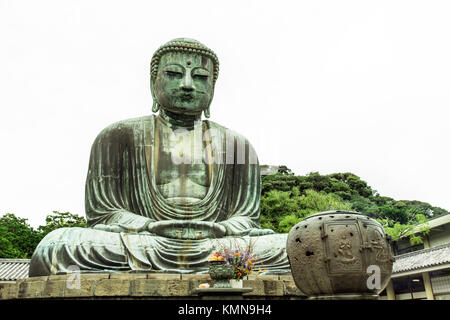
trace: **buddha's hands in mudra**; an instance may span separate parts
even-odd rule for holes
[[[220,238],[226,235],[226,229],[223,225],[216,223],[206,221],[188,220],[190,221],[178,220],[167,220],[150,223],[147,229],[150,232],[159,236],[178,239],[189,239],[193,240],[197,239],[214,238]],[[261,236],[270,234],[274,234],[274,231],[270,229],[262,229],[252,228],[244,231],[233,234],[233,236]]]
[[[226,228],[221,224],[212,222],[195,220],[163,220],[149,223],[146,228],[134,230],[118,224],[107,225],[99,224],[93,227],[94,229],[112,232],[135,232],[145,234],[145,233],[168,238],[192,240],[211,238],[220,238],[226,236],[260,236],[274,234],[274,231],[270,229],[263,229],[253,228],[244,230],[231,234],[227,234]]]
[[[178,239],[188,239],[192,240],[210,238],[219,238],[225,236],[226,232],[226,228],[220,224],[206,221],[190,220],[167,220],[163,221],[152,222],[148,226],[147,231],[162,237]]]

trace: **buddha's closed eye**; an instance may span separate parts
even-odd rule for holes
[[[193,75],[193,79],[198,80],[205,81],[209,78],[208,77],[207,75],[203,75],[195,74],[197,75]]]
[[[182,77],[182,73],[174,71],[165,71],[166,75],[170,78],[180,78]]]

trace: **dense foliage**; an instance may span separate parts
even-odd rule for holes
[[[0,258],[30,258],[36,246],[40,240],[39,233],[35,230],[27,223],[27,219],[18,218],[13,214],[4,214],[0,219]]]
[[[86,222],[84,218],[68,212],[63,212],[53,211],[53,214],[46,217],[46,224],[39,226],[36,230],[28,224],[27,219],[19,218],[14,215],[15,214],[8,213],[0,217],[0,258],[31,258],[32,255],[36,247],[45,235],[58,228],[65,227],[86,227]]]
[[[426,202],[404,200],[398,201],[392,198],[379,195],[377,191],[372,189],[367,183],[352,173],[337,173],[326,175],[321,175],[317,172],[313,172],[305,176],[296,176],[285,166],[281,166],[277,174],[262,176],[261,223],[263,228],[270,228],[277,232],[288,232],[290,228],[307,216],[317,212],[331,210],[345,210],[356,211],[369,216],[379,221],[395,242],[401,237],[409,237],[412,244],[422,242],[421,234],[425,234],[430,230],[426,227],[421,227],[419,234],[413,232],[419,225],[424,223],[430,218],[450,213],[442,208],[432,206]]]
[[[86,222],[85,218],[69,212],[62,212],[54,211],[52,215],[48,215],[46,218],[46,224],[38,227],[39,236],[42,238],[49,233],[54,230],[59,228],[68,227],[86,227]]]

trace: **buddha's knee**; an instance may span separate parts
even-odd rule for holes
[[[47,234],[42,240],[41,242],[47,242],[53,240],[59,240],[63,239],[65,234],[66,234],[73,228],[69,228],[65,227],[66,228],[62,228],[56,229]]]
[[[89,229],[76,227],[68,228],[67,227],[53,230],[42,239],[36,248],[31,258],[29,270],[29,277],[50,275],[55,273],[54,269],[63,267],[66,260],[70,260],[67,256],[71,250],[70,246],[73,245],[84,242],[83,239],[88,239]]]

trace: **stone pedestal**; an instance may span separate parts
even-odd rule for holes
[[[240,297],[244,299],[305,299],[304,295],[298,290],[291,276],[251,276],[243,280],[243,288],[227,289],[237,291],[230,293],[206,293],[198,290],[201,283],[209,283],[211,288],[214,283],[208,274],[203,275],[148,273],[98,273],[94,274],[73,274],[28,278],[12,283],[0,283],[0,300],[13,299],[151,299],[155,300],[162,299],[181,299],[198,300],[210,297],[226,297],[236,299]]]

